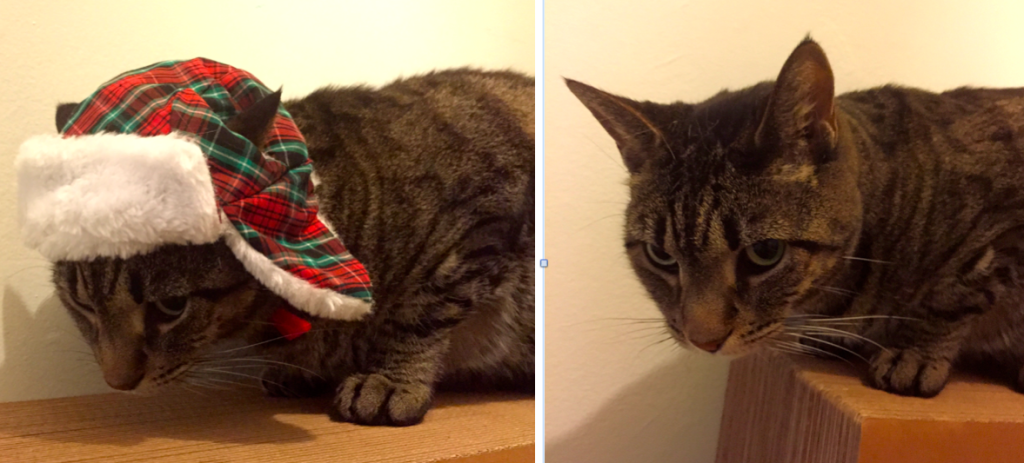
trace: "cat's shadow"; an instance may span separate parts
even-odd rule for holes
[[[279,400],[264,398],[257,390],[192,392],[181,390],[166,396],[141,397],[127,394],[93,395],[44,402],[48,409],[25,413],[37,417],[15,420],[0,420],[0,435],[15,436],[26,434],[28,426],[38,431],[35,437],[62,442],[131,446],[152,438],[231,443],[252,442],[252,436],[267,433],[275,439],[293,442],[313,439],[312,435],[301,427],[275,419],[275,415],[286,413],[309,413],[324,414],[329,401],[325,399]],[[21,293],[25,288],[5,283],[2,309],[3,359],[0,363],[0,398],[19,400],[77,395],[110,391],[103,383],[91,353],[55,296],[51,295],[42,301],[35,311],[30,310]],[[238,415],[227,411],[211,413],[205,411],[232,405],[240,407]],[[147,410],[140,416],[132,411]],[[67,405],[72,401],[87,405]]]
[[[33,267],[16,273],[29,283],[16,285],[8,283],[3,286],[2,305],[0,309],[0,340],[3,344],[0,359],[0,402],[6,401],[27,400],[87,394],[109,391],[102,379],[90,349],[74,325],[57,297],[51,293],[32,310],[22,294],[41,289],[50,289],[45,282],[46,274],[38,274],[43,270]],[[32,286],[33,279],[42,279],[44,283]]]
[[[325,413],[329,401],[325,399],[272,399],[264,397],[259,391],[234,390],[230,391],[205,391],[201,394],[187,391],[174,391],[151,397],[123,395],[107,398],[98,408],[77,407],[61,415],[58,420],[74,423],[87,429],[39,435],[39,438],[84,445],[134,446],[152,439],[230,444],[296,443],[315,440],[316,436],[307,429],[308,419],[303,419],[303,425],[289,423],[288,415],[318,415],[325,423],[329,421]],[[346,424],[334,423],[339,426],[350,426]]]
[[[238,390],[195,393],[191,391],[174,390],[159,396],[141,397],[128,395],[92,397],[103,403],[95,407],[73,407],[55,419],[84,429],[67,430],[67,426],[56,426],[69,432],[57,432],[35,436],[44,439],[87,446],[108,445],[127,447],[138,445],[150,439],[228,444],[275,444],[308,442],[317,440],[317,435],[309,430],[335,426],[340,433],[351,432],[364,427],[347,423],[331,422],[325,413],[332,400],[328,397],[295,399],[269,398],[254,390]],[[506,400],[523,400],[523,394],[442,394],[436,402],[433,410]],[[0,434],[18,434],[3,429],[8,426],[0,425]],[[401,432],[401,428],[388,428],[395,432]]]
[[[569,463],[580,462],[597,463],[663,461],[683,462],[714,461],[720,412],[724,398],[727,369],[721,360],[684,353],[685,358],[674,358],[636,379],[616,393],[582,423],[561,437],[547,436],[545,445],[546,461],[550,463]],[[552,386],[550,378],[548,388]]]

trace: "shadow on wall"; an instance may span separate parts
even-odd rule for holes
[[[0,365],[0,401],[27,400],[104,392],[109,390],[104,383],[90,349],[74,325],[58,298],[51,293],[39,306],[35,312],[30,311],[21,294],[14,284],[8,283],[4,287],[0,316],[2,323],[3,361]],[[33,284],[48,284],[48,273]]]
[[[722,368],[722,359],[687,355],[682,359],[674,359],[624,388],[604,405],[583,424],[558,441],[546,441],[546,461],[550,463],[659,462],[698,463],[713,462],[717,445],[715,441],[720,425],[720,415],[711,420],[702,419],[712,410],[720,409],[724,398],[728,368]],[[699,383],[710,387],[697,387],[696,375],[702,375]],[[701,442],[697,449],[692,446],[694,442]],[[710,382],[708,376],[715,376]]]

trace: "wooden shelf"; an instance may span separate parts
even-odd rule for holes
[[[717,462],[723,463],[771,462],[844,463],[894,462],[905,463],[1017,463],[1024,462],[1024,396],[1006,385],[967,375],[955,376],[937,397],[926,399],[897,396],[867,387],[861,380],[866,365],[849,365],[839,361],[770,353],[764,353],[734,361],[731,368],[719,441]]]
[[[440,395],[422,424],[404,428],[368,427],[331,422],[325,414],[328,399],[266,399],[256,390],[196,392],[171,391],[152,397],[111,394],[22,402],[0,403],[0,461],[31,462],[95,461],[100,462],[144,461],[149,462],[180,461],[311,462],[315,461],[412,463],[429,462],[471,463],[513,463],[534,461],[534,400],[530,396],[500,394],[475,395],[465,394]]]

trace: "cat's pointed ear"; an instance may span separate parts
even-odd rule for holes
[[[798,156],[810,155],[812,163],[829,159],[836,146],[838,134],[834,97],[834,79],[829,63],[822,48],[808,37],[793,51],[785,63],[777,79],[764,115],[756,134],[755,141],[759,147],[779,149],[791,155],[793,150],[799,152]]]
[[[265,142],[265,137],[271,128],[281,103],[282,89],[279,90],[263,98],[230,119],[226,124],[227,128],[244,137],[258,147],[262,148]]]
[[[583,103],[615,141],[625,164],[630,173],[637,174],[651,156],[664,144],[663,134],[636,108],[636,103],[631,100],[615,96],[582,83],[569,79],[565,79],[566,84],[575,96]]]
[[[59,132],[63,130],[67,123],[77,110],[79,105],[75,103],[62,103],[57,106],[55,119],[57,131]]]

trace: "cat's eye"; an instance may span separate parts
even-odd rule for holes
[[[766,271],[779,263],[787,250],[787,244],[783,241],[772,239],[757,242],[748,247],[743,251],[747,259],[760,271]]]
[[[651,243],[647,243],[645,247],[647,257],[653,264],[663,269],[673,271],[677,264],[677,260],[667,253],[660,247]]]
[[[154,304],[161,313],[173,319],[181,316],[188,304],[188,297],[172,297],[170,298],[166,298],[158,301]]]

